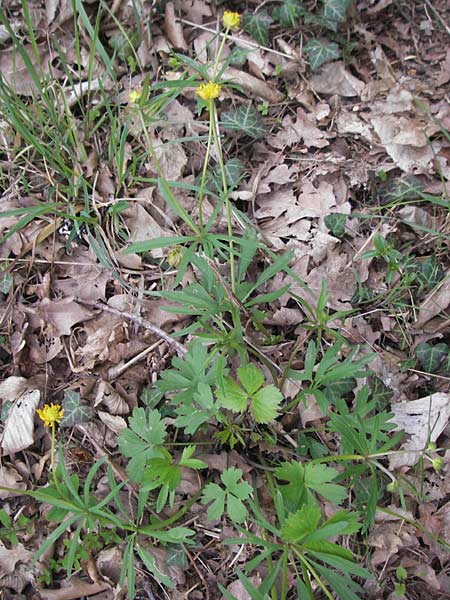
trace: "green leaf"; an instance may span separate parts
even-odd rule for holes
[[[221,124],[225,130],[235,131],[243,133],[255,139],[260,139],[264,137],[266,133],[266,128],[263,123],[261,116],[257,110],[250,104],[241,106],[237,109],[222,113],[221,120]]]
[[[417,345],[415,352],[416,356],[420,362],[424,370],[429,373],[436,373],[439,369],[442,360],[448,355],[449,351],[448,345],[445,343],[439,343],[433,346],[426,342]]]
[[[246,13],[242,15],[241,23],[243,30],[250,34],[259,44],[266,46],[269,44],[269,27],[273,20],[264,9],[253,13]]]
[[[248,499],[253,490],[252,486],[246,482],[240,481],[242,474],[242,469],[230,468],[224,471],[221,476],[221,480],[225,486],[225,490],[216,484],[210,483],[205,487],[202,499],[203,504],[213,501],[212,505],[208,509],[208,518],[211,520],[217,520],[224,514],[226,501],[226,510],[233,522],[240,523],[244,521],[248,514],[248,510],[242,502]]]
[[[321,518],[321,512],[318,506],[305,507],[305,506],[296,512],[289,515],[283,524],[281,530],[281,537],[286,542],[298,542],[317,529]]]
[[[444,278],[445,274],[441,265],[438,260],[435,256],[431,256],[426,259],[420,263],[420,270],[416,274],[416,276],[420,284],[421,284],[428,289],[432,289]]]
[[[338,45],[333,42],[325,42],[315,39],[311,39],[303,48],[304,52],[308,55],[311,70],[317,70],[322,65],[327,62],[338,59],[340,56],[340,50]]]
[[[314,491],[326,499],[339,505],[347,496],[347,492],[345,487],[330,482],[334,480],[339,474],[336,470],[321,464],[308,463],[305,467],[305,486],[309,489]]]
[[[323,0],[323,5],[324,3],[322,14],[323,18],[330,21],[334,21],[336,23],[344,23],[347,19],[347,11],[349,7],[353,0]]]
[[[246,410],[248,398],[248,394],[234,381],[232,377],[228,376],[224,379],[223,394],[221,390],[216,390],[218,400],[223,407],[233,411],[234,412],[242,413]]]
[[[81,404],[81,398],[79,393],[72,390],[66,390],[63,401],[64,416],[61,422],[61,427],[71,427],[77,424],[89,421],[92,417],[92,409],[89,407]]]
[[[273,11],[272,15],[274,19],[280,23],[284,27],[289,27],[293,28],[297,26],[300,17],[305,11],[301,0],[284,0],[280,7],[276,7]]]
[[[202,503],[207,504],[212,501],[212,504],[208,508],[207,514],[209,520],[214,521],[220,519],[224,512],[225,508],[225,503],[226,493],[221,487],[214,483],[210,483],[205,486],[202,497]]]
[[[119,438],[119,449],[124,456],[131,459],[128,464],[127,471],[130,477],[134,481],[138,481],[142,480],[147,462],[150,459],[161,455],[161,451],[158,447],[162,445],[165,439],[166,433],[166,425],[164,421],[157,410],[149,410],[146,415],[144,408],[138,407],[133,410],[132,416],[129,420],[130,429],[126,429],[121,432]]]
[[[331,213],[324,218],[324,222],[327,228],[328,228],[332,235],[339,238],[345,235],[345,226],[347,215],[342,213]]]
[[[334,404],[344,396],[350,392],[353,391],[357,384],[356,379],[352,378],[348,378],[340,381],[335,382],[325,387],[323,391],[327,399],[330,404]]]
[[[237,372],[239,380],[242,385],[247,392],[247,393],[251,395],[261,388],[264,383],[264,376],[261,370],[256,367],[253,363],[249,363],[249,364],[243,367],[238,368]]]
[[[283,399],[283,395],[278,388],[273,385],[269,385],[261,389],[255,394],[253,396],[251,400],[251,412],[254,418],[257,423],[268,423],[274,419],[275,419],[278,413],[278,409]]]
[[[158,581],[169,588],[173,588],[174,584],[170,578],[159,570],[156,564],[154,557],[145,549],[141,545],[137,545],[137,550],[138,554],[142,561],[145,565],[148,570],[156,579]]]

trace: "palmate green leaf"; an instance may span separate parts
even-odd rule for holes
[[[266,128],[263,123],[260,113],[250,104],[243,105],[237,109],[222,113],[221,120],[221,124],[225,130],[241,132],[255,139],[260,139],[266,135]]]
[[[281,536],[284,542],[299,542],[308,535],[317,530],[321,517],[321,512],[318,506],[305,507],[291,514],[286,519],[281,528]]]
[[[262,371],[256,367],[252,362],[247,365],[242,367],[239,367],[237,371],[239,380],[242,385],[248,394],[253,394],[263,386],[264,382],[264,376]]]
[[[205,504],[212,503],[208,508],[207,514],[209,520],[214,521],[220,519],[223,514],[225,509],[225,505],[226,491],[224,490],[218,485],[214,483],[210,483],[205,486],[202,496],[202,503]]]
[[[339,505],[347,496],[347,492],[345,487],[332,483],[331,482],[340,474],[334,469],[321,464],[308,463],[305,467],[305,477],[304,481],[307,488],[315,492],[326,499]]]
[[[164,442],[166,434],[166,424],[157,410],[150,410],[146,412],[142,407],[134,408],[132,416],[129,421],[130,429],[125,429],[120,433],[118,442],[120,451],[124,456],[130,458],[127,468],[127,472],[133,481],[140,481],[143,477],[146,464],[149,459],[154,457],[161,456],[161,452],[159,448]]]
[[[417,345],[415,353],[422,366],[423,370],[429,373],[435,373],[438,371],[442,361],[449,353],[449,349],[447,343],[438,343],[433,346],[426,342]]]
[[[238,384],[232,377],[228,376],[224,378],[223,385],[223,391],[218,389],[216,393],[219,402],[223,407],[233,411],[234,412],[242,413],[246,410],[248,399],[248,395]]]
[[[227,492],[231,493],[239,498],[239,499],[244,500],[248,499],[253,490],[252,486],[246,482],[240,481],[242,477],[242,469],[232,467],[225,470],[221,475],[221,479],[225,486],[226,486]]]
[[[340,238],[345,234],[345,226],[347,215],[342,213],[331,213],[324,218],[324,222],[326,226],[329,230],[333,236]]]
[[[81,398],[79,393],[72,390],[66,390],[63,401],[64,416],[61,422],[61,427],[71,427],[77,424],[89,421],[92,417],[92,409],[89,407],[81,403]]]
[[[283,395],[280,390],[273,385],[269,385],[261,389],[255,394],[252,397],[250,407],[251,412],[253,417],[257,423],[268,423],[274,419],[275,419],[278,413],[278,409],[283,399]]]
[[[276,7],[272,13],[273,18],[280,23],[283,27],[290,27],[294,28],[298,23],[301,16],[305,12],[302,0],[284,0],[280,7]]]
[[[247,12],[242,15],[241,22],[242,28],[254,38],[256,42],[265,46],[269,45],[269,27],[273,22],[272,17],[264,10],[260,10],[260,11],[252,13]]]
[[[340,50],[338,45],[333,42],[323,42],[317,39],[311,39],[303,48],[304,51],[308,56],[310,67],[312,71],[316,70],[322,65],[327,62],[338,59],[340,56]]]

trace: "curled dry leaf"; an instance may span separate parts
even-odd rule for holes
[[[21,395],[15,396],[9,396],[8,400],[13,402],[9,408],[0,444],[3,455],[8,455],[22,450],[30,446],[34,441],[33,431],[34,429],[34,419],[35,411],[40,399],[40,391],[36,389],[23,388],[23,383],[21,378],[13,377],[3,382],[3,390],[8,389],[9,385]],[[9,382],[10,379],[15,381]]]
[[[319,94],[330,95],[336,94],[345,97],[352,97],[361,95],[364,88],[364,83],[352,75],[349,71],[345,69],[344,63],[340,61],[326,64],[321,69],[320,73],[312,77],[309,82],[310,86]]]
[[[274,86],[269,84],[263,80],[238,69],[228,68],[223,75],[223,79],[226,81],[231,81],[238,84],[253,97],[255,96],[274,104],[282,101],[284,96]]]
[[[429,442],[435,442],[446,426],[450,417],[450,398],[449,394],[437,392],[417,400],[393,404],[391,408],[394,415],[392,420],[397,426],[397,430],[402,430],[411,436],[409,440],[401,446],[402,453],[391,455],[390,460],[391,469],[403,466],[411,466],[417,463],[421,454]]]
[[[102,402],[108,409],[111,415],[116,415],[127,414],[130,410],[127,403],[113,387],[108,381],[101,381],[99,385],[94,405],[97,406]]]
[[[105,424],[107,428],[115,434],[119,435],[121,431],[127,428],[127,424],[124,418],[120,416],[116,415],[112,415],[106,412],[102,411],[98,411],[98,415],[101,421]]]

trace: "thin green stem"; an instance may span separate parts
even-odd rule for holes
[[[288,556],[288,552],[285,550],[282,557],[282,566],[281,589],[281,600],[286,600],[287,596],[287,572]]]
[[[210,157],[213,134],[213,120],[214,116],[213,111],[214,100],[212,98],[209,102],[209,111],[210,117],[208,137],[207,147],[204,161],[200,186],[199,195],[199,221],[200,229],[203,233],[203,205],[204,191],[206,180],[206,175]]]
[[[229,239],[230,259],[231,283],[232,292],[235,293],[236,287],[235,262],[234,257],[234,247],[232,237],[233,233],[232,222],[232,209],[229,197],[225,168],[221,143],[217,122],[217,117],[215,105],[213,103],[212,108],[212,118],[213,132],[220,168],[222,181],[222,185],[226,208],[227,226]]]
[[[216,56],[215,61],[213,68],[213,80],[215,79],[221,55],[223,51],[224,46],[230,30],[229,26],[225,32],[222,38],[221,44],[219,48],[218,52]]]
[[[147,148],[155,166],[160,179],[163,181],[166,191],[169,196],[179,215],[192,229],[199,237],[201,234],[200,230],[174,195],[168,183],[164,173],[147,130],[141,109],[138,107],[138,113]]]

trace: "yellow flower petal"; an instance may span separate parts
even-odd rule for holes
[[[207,83],[203,83],[197,88],[196,93],[199,97],[206,101],[217,98],[221,91],[221,85],[211,81]]]
[[[227,29],[231,29],[238,30],[240,27],[240,17],[239,13],[230,11],[225,11],[223,15],[223,23],[225,28]]]
[[[142,93],[140,90],[134,89],[129,92],[129,103],[131,104],[135,104],[140,98],[142,94]]]
[[[60,423],[64,415],[64,408],[63,410],[60,404],[49,404],[51,405],[46,404],[43,409],[37,409],[37,413],[43,422],[45,427],[52,427],[56,423]]]

